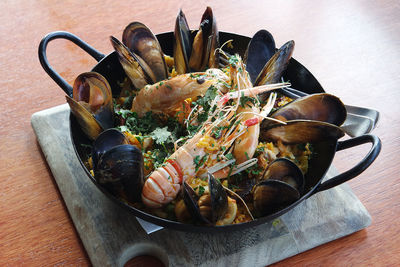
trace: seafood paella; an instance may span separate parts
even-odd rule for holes
[[[313,144],[322,140],[337,140],[345,134],[340,127],[346,117],[346,110],[339,98],[327,93],[314,94],[296,99],[290,98],[281,90],[290,86],[290,81],[282,81],[281,77],[293,53],[295,41],[289,41],[278,49],[272,36],[267,30],[260,30],[252,38],[243,58],[237,54],[228,54],[223,48],[235,46],[234,42],[219,43],[218,31],[212,11],[208,6],[202,17],[198,31],[192,33],[182,11],[176,16],[174,50],[172,55],[164,54],[156,38],[148,27],[139,22],[133,22],[125,28],[121,41],[114,37],[109,37],[127,77],[119,86],[118,95],[113,95],[109,82],[100,74],[95,72],[82,73],[75,79],[72,97],[67,96],[67,101],[81,128],[92,141],[91,152],[86,163],[95,179],[108,191],[131,206],[157,216],[180,222],[207,225],[223,225],[243,223],[268,215],[287,207],[309,191],[305,179],[310,159],[316,156],[313,150]]]

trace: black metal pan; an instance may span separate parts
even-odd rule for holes
[[[130,206],[108,192],[95,180],[86,167],[84,163],[89,153],[87,145],[91,143],[79,127],[73,114],[70,113],[70,123],[71,139],[78,158],[89,178],[100,190],[116,203],[123,206],[132,212],[135,216],[155,224],[165,227],[183,231],[206,232],[217,232],[239,230],[264,223],[278,217],[292,209],[304,200],[317,193],[331,188],[341,184],[357,176],[369,167],[379,154],[381,147],[381,140],[376,136],[369,134],[342,141],[326,141],[314,145],[314,151],[320,156],[311,158],[309,165],[309,170],[305,177],[306,181],[305,188],[311,189],[297,201],[285,208],[273,214],[246,223],[222,226],[205,226],[186,224],[157,217]],[[49,75],[64,91],[67,95],[72,96],[72,87],[49,65],[46,54],[46,49],[49,42],[55,39],[66,39],[75,43],[98,61],[92,70],[100,73],[108,80],[113,90],[113,94],[118,95],[120,89],[118,85],[126,76],[118,60],[116,52],[106,55],[102,54],[73,34],[59,31],[51,33],[44,37],[40,43],[38,52],[41,65]],[[349,170],[329,179],[321,183],[332,162],[336,152],[366,143],[372,143],[371,148],[362,160]],[[291,82],[293,88],[308,93],[315,93],[324,91],[320,84],[310,72],[299,62],[292,58],[282,78]],[[232,39],[234,48],[226,51],[232,53],[238,53],[243,56],[250,38],[232,33],[220,32],[220,42],[223,43],[228,40]],[[173,43],[173,32],[158,34],[157,37],[165,54],[172,55]]]

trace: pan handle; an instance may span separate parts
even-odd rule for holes
[[[49,42],[55,39],[66,39],[71,41],[81,48],[98,61],[99,61],[105,57],[105,55],[99,52],[91,46],[75,35],[68,32],[62,31],[55,31],[57,32],[52,32],[46,35],[41,41],[39,45],[38,52],[39,59],[41,64],[43,68],[48,74],[62,89],[68,96],[72,97],[72,86],[67,83],[64,78],[61,77],[50,65],[47,58],[46,52],[47,46]]]
[[[326,190],[341,184],[357,176],[369,167],[379,154],[381,149],[381,140],[377,136],[369,134],[365,134],[354,138],[339,142],[338,141],[337,150],[338,151],[356,146],[367,143],[372,143],[372,146],[367,155],[355,166],[349,170],[342,173],[320,184],[314,191],[312,195],[319,192]]]

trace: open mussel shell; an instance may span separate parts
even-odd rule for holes
[[[144,60],[134,53],[129,50],[126,46],[117,39],[111,35],[110,40],[112,45],[116,51],[118,55],[119,60],[126,74],[132,82],[136,89],[142,89],[145,85],[154,83],[156,80],[154,74]]]
[[[122,145],[118,145],[106,151],[98,160],[97,166],[94,170],[95,178],[102,186],[116,196],[121,197],[131,202],[139,202],[141,199],[141,193],[144,182],[143,167],[143,156],[141,150],[135,146],[124,144]]]
[[[206,218],[200,213],[200,208],[198,204],[199,197],[190,185],[188,185],[186,181],[183,184],[183,198],[186,208],[192,217],[195,221],[199,221],[206,224],[210,224],[210,221]]]
[[[87,137],[88,137],[92,140],[96,139],[99,134],[104,130],[101,126],[91,113],[76,101],[72,98],[68,96],[66,96],[67,103],[68,103],[72,113],[74,114],[80,127]]]
[[[227,197],[228,197],[221,183],[216,179],[214,177],[212,174],[208,173],[208,182],[211,199],[212,215],[212,222],[214,223],[219,220],[223,217],[228,207],[228,201]]]
[[[202,71],[208,68],[219,68],[219,54],[216,50],[219,45],[219,36],[215,18],[211,8],[207,7],[201,19],[199,30],[196,35],[193,42],[192,48],[192,52],[189,60],[189,64],[191,71]]]
[[[191,54],[191,35],[189,27],[185,15],[181,9],[176,19],[174,34],[174,40],[173,55],[174,59],[175,69],[178,74],[183,74],[189,72],[189,58]]]
[[[258,216],[265,216],[276,212],[288,206],[293,203],[300,198],[300,194],[298,190],[292,186],[282,181],[278,180],[269,179],[261,182],[254,187],[253,192],[253,202],[254,208]]]
[[[208,182],[209,194],[205,194],[199,197],[193,189],[185,182],[183,190],[183,199],[187,208],[189,212],[193,218],[198,219],[202,222],[209,224],[215,225],[217,221],[223,218],[227,211],[228,207],[228,197],[226,192],[222,185],[212,174],[208,173]]]
[[[111,88],[108,82],[101,74],[94,72],[87,72],[81,74],[75,79],[73,89],[73,97],[71,98],[67,96],[67,101],[81,128],[90,139],[94,139],[104,130],[114,126],[114,109],[112,99],[112,93]]]
[[[342,102],[339,98],[333,95],[325,93],[318,94],[314,94],[299,98],[287,104],[276,111],[269,116],[280,120],[284,121],[300,119],[310,120],[321,121],[333,124],[339,126],[345,121],[347,114],[346,108]],[[271,122],[266,120],[265,120],[262,124]]]
[[[292,161],[288,159],[284,158],[278,158],[271,162],[267,167],[263,175],[262,180],[267,180],[269,179],[274,180],[278,180],[286,183],[290,185],[298,190],[300,194],[303,194],[305,182],[303,174],[297,165]]]
[[[344,131],[339,127],[335,125],[329,123],[317,121],[305,120],[292,120],[285,123],[287,124],[275,124],[262,129],[261,128],[260,135],[260,139],[264,141],[271,141],[275,142],[280,141],[286,144],[295,144],[312,143],[330,140],[336,140],[344,136]]]
[[[128,140],[125,135],[118,130],[114,128],[112,128],[102,132],[96,139],[93,144],[92,149],[92,153],[93,169],[97,168],[98,159],[107,151],[116,146],[129,143]]]
[[[131,51],[136,54],[144,60],[150,68],[154,74],[156,80],[153,82],[157,82],[168,78],[168,70],[165,62],[164,57],[160,44],[155,36],[148,27],[143,24],[139,22],[132,22],[124,29],[122,37],[122,41],[129,49]]]
[[[274,54],[276,49],[274,39],[271,33],[264,29],[258,31],[252,38],[249,43],[244,56],[244,62],[246,65],[246,69],[250,76],[251,82],[254,84],[258,75],[269,60]]]
[[[254,83],[255,87],[260,85],[276,83],[280,81],[282,74],[286,69],[290,59],[293,53],[295,42],[292,40],[286,43],[277,51],[275,53],[268,61],[265,65],[262,70],[259,74]]]
[[[110,128],[114,126],[114,108],[112,98],[112,91],[110,86],[107,80],[100,74],[96,72],[87,72],[81,74],[75,79],[73,89],[73,99],[82,105],[92,114],[102,127],[104,129]]]

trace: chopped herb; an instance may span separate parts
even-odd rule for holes
[[[129,110],[121,109],[117,111],[117,115],[119,115],[123,118],[126,119],[133,113]]]
[[[208,113],[210,112],[212,102],[218,94],[218,91],[216,87],[212,86],[210,86],[203,97],[199,97],[196,101],[191,104],[196,105],[198,105],[202,107],[203,108],[203,112],[198,115],[198,120],[200,124],[205,121],[206,121],[208,117]]]
[[[256,103],[256,99],[251,97],[246,96],[242,96],[240,99],[239,103],[241,107],[245,107],[246,103],[250,108],[251,106],[251,105],[247,103],[249,102],[253,104],[254,106]]]
[[[155,141],[158,144],[164,144],[170,137],[172,132],[168,131],[168,127],[167,126],[163,128],[158,128],[153,131],[150,135]]]
[[[231,177],[231,174],[233,170],[234,165],[232,165],[228,173],[228,177],[227,175],[228,178]]]
[[[204,187],[200,185],[199,187],[198,185],[198,195],[201,196],[204,194],[205,190],[205,188]]]
[[[236,65],[239,61],[238,57],[235,55],[231,56],[228,60],[229,65],[230,65],[234,67],[236,66]]]
[[[232,160],[234,158],[232,154],[233,153],[229,153],[224,156],[229,160]]]
[[[194,162],[195,166],[198,166],[201,158],[198,154],[197,157],[196,155],[194,159],[193,160],[193,164]]]
[[[129,130],[127,126],[123,125],[118,127],[117,126],[118,130],[120,130],[122,132],[129,132]]]
[[[215,138],[218,139],[222,136],[222,134],[223,130],[228,128],[228,126],[217,126],[213,128],[211,132],[212,136],[213,134]]]
[[[198,154],[193,160],[194,165],[195,163],[195,172],[197,172],[201,166],[205,163],[208,156],[207,152],[203,157],[200,157]]]
[[[139,135],[136,135],[135,137],[138,142],[143,146],[144,137]]]

